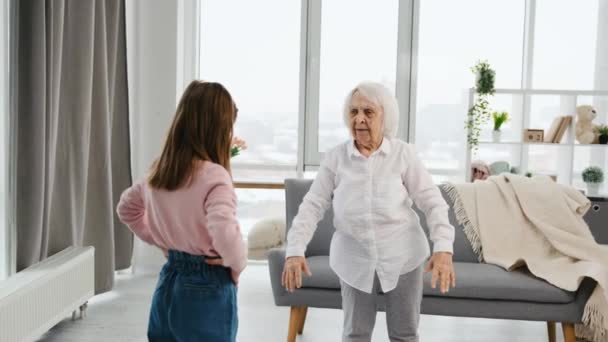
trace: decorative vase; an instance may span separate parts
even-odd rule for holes
[[[608,144],[608,135],[600,135],[599,138],[599,143],[602,144]]]
[[[493,130],[492,133],[492,138],[493,142],[500,142],[501,138],[501,131],[499,130]]]
[[[587,184],[586,182],[587,190],[587,195],[591,196],[598,195],[600,184],[601,183],[592,183],[588,182]]]

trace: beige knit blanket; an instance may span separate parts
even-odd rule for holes
[[[585,276],[596,280],[598,284],[585,307],[582,323],[576,326],[577,337],[596,342],[608,342],[608,246],[597,244],[582,217],[590,207],[590,201],[575,188],[555,183],[547,177],[530,178],[509,174],[490,177],[486,180],[462,184],[446,184],[446,190],[453,202],[457,220],[464,226],[465,234],[481,261],[498,265],[508,270],[512,270],[525,264],[533,274],[564,290],[575,291]]]

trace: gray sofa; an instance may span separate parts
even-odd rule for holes
[[[580,322],[585,304],[595,286],[595,281],[586,278],[576,292],[570,292],[559,289],[532,275],[524,269],[508,272],[499,267],[483,263],[479,263],[464,234],[461,226],[457,224],[453,212],[450,212],[450,221],[456,228],[456,233],[453,258],[458,281],[457,286],[444,295],[431,288],[429,274],[425,274],[422,308],[422,314],[539,321],[547,322],[549,341],[555,341],[555,322],[561,322],[566,342],[574,342],[574,323]],[[285,259],[285,250],[276,248],[269,253],[269,269],[274,299],[277,306],[291,306],[291,313],[287,341],[295,341],[297,334],[302,334],[308,308],[341,308],[340,282],[338,278],[329,266],[329,247],[334,228],[332,223],[333,213],[331,207],[320,222],[313,238],[306,251],[306,256],[313,276],[303,278],[303,287],[290,294],[281,286],[281,276]],[[300,203],[313,181],[301,179],[287,179],[285,182],[287,231],[291,226],[291,222],[297,213]],[[424,215],[419,213],[422,225],[426,229]],[[381,298],[379,308],[384,311],[384,305]],[[602,243],[608,242],[608,237],[606,233]]]

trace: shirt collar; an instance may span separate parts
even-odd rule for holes
[[[391,143],[389,138],[385,136],[384,138],[383,136],[383,141],[380,147],[376,152],[378,152],[382,153],[386,155],[390,154],[391,150]],[[354,139],[351,139],[350,143],[348,144],[347,145],[347,151],[349,156],[358,156],[363,157],[363,156],[356,147]]]

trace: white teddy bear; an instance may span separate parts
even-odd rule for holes
[[[575,127],[575,131],[576,139],[579,143],[584,144],[588,144],[597,143],[598,137],[596,133],[597,125],[594,125],[592,121],[597,117],[597,112],[592,106],[588,105],[581,105],[576,108],[577,117],[577,121]]]

